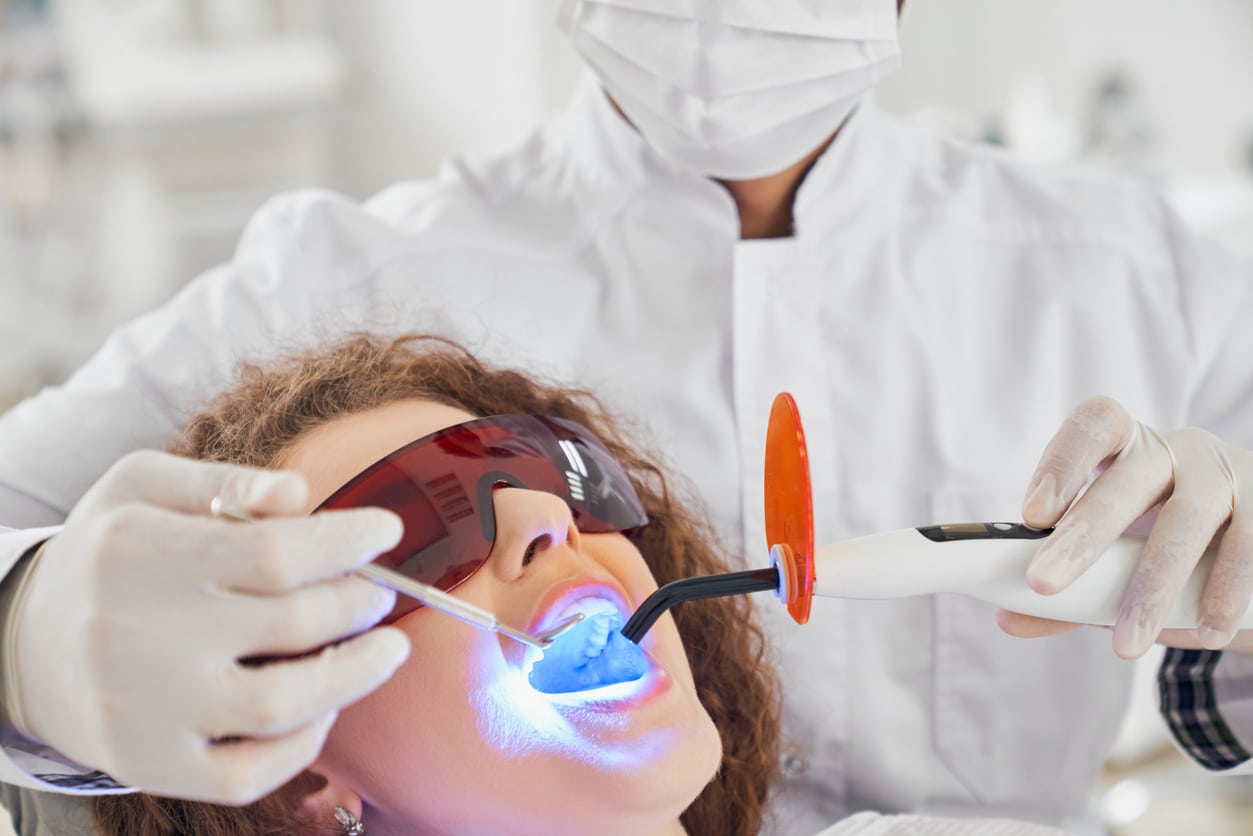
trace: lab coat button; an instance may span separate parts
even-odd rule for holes
[[[789,754],[782,757],[781,768],[785,776],[793,777],[801,775],[806,771],[808,764],[804,759],[794,754]]]

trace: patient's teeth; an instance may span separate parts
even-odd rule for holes
[[[577,612],[583,615],[584,619],[556,640],[533,665],[527,677],[533,688],[544,693],[556,694],[590,690],[638,679],[646,673],[648,665],[642,651],[618,632],[622,624],[623,616],[612,601],[590,596],[568,605],[558,617],[566,618]]]
[[[585,655],[592,658],[600,655],[608,643],[608,630],[603,633],[594,632],[589,634],[588,639],[588,645],[585,650]]]
[[[567,606],[560,614],[559,618],[566,618],[576,613],[581,613],[589,618],[601,615],[617,615],[617,609],[611,601],[603,598],[589,596],[578,600]]]
[[[585,616],[584,625],[580,634],[584,641],[581,657],[590,660],[600,656],[608,644],[611,634],[622,626],[622,618],[615,605],[607,599],[589,596],[578,600],[564,608],[560,614],[559,618],[567,618],[579,612]]]

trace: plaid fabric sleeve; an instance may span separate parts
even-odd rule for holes
[[[1216,705],[1213,681],[1214,669],[1222,655],[1220,651],[1190,650],[1168,648],[1158,673],[1160,708],[1176,741],[1189,756],[1207,769],[1216,771],[1231,769],[1249,760],[1250,756],[1227,725]]]

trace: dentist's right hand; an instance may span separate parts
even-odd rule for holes
[[[339,710],[385,682],[408,655],[408,638],[394,627],[367,630],[392,609],[395,594],[350,573],[397,543],[403,529],[397,516],[381,509],[356,509],[307,515],[307,486],[298,474],[192,461],[161,453],[141,452],[127,455],[83,496],[59,533],[46,543],[13,608],[8,643],[13,681],[6,684],[10,714],[19,729],[79,763],[98,769],[121,783],[159,794],[231,804],[249,803],[287,781],[315,759]],[[262,519],[252,523],[231,522],[209,514],[214,497]],[[258,665],[256,657],[286,657]]]

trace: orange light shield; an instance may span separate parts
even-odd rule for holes
[[[777,395],[771,410],[767,431],[764,484],[765,528],[768,546],[785,545],[790,551],[791,577],[796,579],[795,589],[789,589],[787,609],[798,624],[805,624],[809,618],[813,591],[814,569],[814,535],[812,494],[806,443],[797,405],[792,396],[785,392]]]

